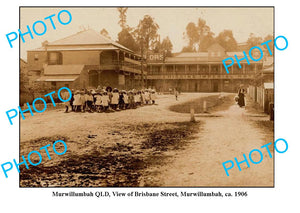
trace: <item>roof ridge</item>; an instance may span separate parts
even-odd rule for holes
[[[68,36],[49,43],[48,45],[51,46],[59,45],[57,46],[63,45],[67,45],[69,44],[64,44],[65,41],[68,40],[72,39],[81,34],[86,33],[91,36],[97,40],[99,40],[102,42],[94,43],[95,44],[110,44],[119,48],[121,48],[130,52],[134,52],[133,51],[126,47],[111,39],[97,32],[96,30],[92,29],[86,29],[88,30],[83,30],[76,33]],[[82,44],[80,43],[76,44],[78,45]]]

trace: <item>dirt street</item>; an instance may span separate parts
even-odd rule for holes
[[[250,118],[246,114],[245,109],[241,109],[236,104],[229,108],[231,109],[217,113],[223,117],[201,118],[205,123],[197,138],[190,143],[189,147],[177,154],[175,158],[171,163],[160,169],[161,171],[159,178],[164,186],[254,186],[273,186],[273,159],[275,158],[270,159],[266,149],[259,148],[263,145],[272,141],[265,141],[265,132],[253,125]],[[229,170],[229,178],[226,174],[221,164],[228,160],[234,160],[235,156],[239,161],[243,161],[243,153],[245,153],[250,164],[250,168],[244,163],[240,164],[242,169],[240,172],[236,164],[233,169]],[[249,160],[249,152],[253,149],[261,149],[264,159],[260,164],[254,165]],[[260,159],[258,154],[252,156],[254,161],[258,161]],[[274,137],[269,134],[268,138]]]
[[[258,149],[263,145],[272,141],[266,141],[266,138],[272,138],[272,133],[267,133],[262,129],[255,125],[254,120],[263,118],[250,117],[246,114],[245,109],[241,109],[234,104],[227,110],[215,113],[218,117],[197,116],[194,124],[189,122],[190,114],[172,112],[168,108],[173,105],[216,94],[208,93],[191,93],[180,95],[178,102],[173,95],[158,95],[157,105],[146,106],[136,109],[110,113],[63,113],[63,109],[50,110],[40,114],[36,113],[33,117],[28,114],[25,120],[21,120],[21,133],[20,154],[26,156],[31,150],[37,150],[42,146],[59,139],[65,140],[68,146],[68,152],[62,156],[55,156],[50,161],[43,157],[43,163],[35,167],[31,166],[29,170],[22,168],[21,173],[21,186],[36,186],[40,187],[55,186],[204,186],[273,186],[273,160],[267,156],[267,152],[263,150],[264,160],[259,164],[246,168],[245,163],[241,164],[242,172],[238,171],[236,166],[228,172],[231,176],[227,177],[222,166],[222,162],[236,158],[241,161],[243,152],[247,155],[254,148]]]

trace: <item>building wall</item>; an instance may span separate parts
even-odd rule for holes
[[[167,91],[171,88],[176,88],[183,92],[237,92],[238,88],[242,86],[242,87],[246,88],[249,84],[253,76],[254,79],[254,73],[257,72],[256,68],[261,69],[261,64],[253,65],[250,66],[243,64],[244,68],[241,69],[236,66],[231,67],[229,75],[225,73],[222,64],[216,63],[208,65],[209,64],[201,64],[197,65],[195,64],[177,65],[179,64],[173,65],[151,64],[147,67],[150,69],[148,73],[150,80],[147,81],[148,85],[155,88],[160,91]]]
[[[129,76],[128,74],[131,70],[127,71],[127,75],[124,75],[123,71],[120,71],[120,68],[113,64],[116,59],[117,53],[114,51],[103,51],[100,58],[100,51],[59,51],[61,54],[61,60],[58,61],[63,65],[78,64],[85,64],[85,69],[81,73],[78,79],[73,82],[56,82],[56,88],[68,84],[70,88],[77,89],[96,87],[95,84],[103,86],[107,86],[116,87],[120,89],[130,89],[139,87],[139,80],[135,79],[135,78],[132,72]],[[31,82],[35,82],[39,78],[43,76],[44,64],[47,64],[48,58],[47,53],[43,51],[30,52],[29,50],[28,55],[28,63],[30,66],[29,72],[32,76]],[[94,75],[89,75],[89,70],[99,72],[101,68],[101,73]],[[49,86],[54,86],[55,84],[50,82],[44,82]],[[107,63],[101,66],[100,59],[103,63]],[[133,64],[126,62],[128,66]],[[135,69],[138,67],[135,65]]]
[[[62,54],[63,59],[63,63],[64,65],[71,64],[77,64],[94,65],[99,65],[100,61],[100,52],[98,51],[63,51]]]
[[[28,51],[27,54],[27,56],[28,70],[42,70],[44,65],[47,61],[47,56],[46,52],[40,51],[34,52]]]
[[[226,79],[190,79],[192,80],[186,79],[179,79],[175,80],[165,79],[167,80],[160,79],[156,79],[154,80],[148,80],[148,86],[155,89],[160,92],[166,92],[170,90],[168,89],[173,89],[175,88],[180,91],[183,92],[237,92],[239,87],[243,84],[243,87],[247,87],[249,85],[250,81],[251,80],[245,79],[240,80]]]

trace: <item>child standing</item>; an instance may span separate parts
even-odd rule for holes
[[[103,94],[102,95],[102,106],[104,111],[106,112],[109,106],[109,96],[107,92],[107,91],[104,90]]]
[[[137,106],[140,106],[141,104],[141,92],[139,91],[138,90],[135,96],[135,102]]]
[[[119,104],[118,102],[119,106],[119,109],[124,109],[125,105],[124,100],[124,90],[122,91],[120,91],[119,96]]]
[[[129,91],[128,97],[129,107],[131,109],[135,108],[134,107],[134,95],[132,91]]]
[[[149,104],[150,98],[150,94],[148,89],[146,89],[145,92],[145,104]]]
[[[101,110],[102,100],[102,96],[100,92],[97,92],[94,97],[95,97],[96,101],[95,102],[95,107],[97,112],[100,112]]]
[[[74,105],[74,111],[77,112],[78,110],[79,108],[80,110],[81,102],[80,93],[78,90],[75,92],[73,105]]]
[[[85,93],[84,89],[80,92],[80,96],[81,108],[81,112],[85,112],[85,108],[86,102],[85,97]]]
[[[116,110],[118,109],[119,97],[119,92],[117,88],[114,88],[113,92],[112,93],[112,97],[111,101],[112,109]]]
[[[128,109],[128,106],[129,104],[127,92],[124,90],[123,94],[124,100],[124,109]]]
[[[93,104],[93,97],[91,91],[88,91],[87,94],[86,99],[87,107],[89,111],[89,112],[93,112],[92,106]]]
[[[150,95],[152,102],[152,104],[155,104],[156,97],[156,93],[155,90],[152,90]]]
[[[70,95],[68,91],[64,91],[62,94],[62,97],[61,98],[65,100],[69,99],[70,97],[71,94],[71,98],[72,98],[72,94],[71,93]],[[70,101],[66,101],[68,102],[64,102],[66,108],[65,113],[68,113],[69,106],[71,109],[72,110],[70,103]]]

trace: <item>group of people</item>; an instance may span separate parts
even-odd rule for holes
[[[156,97],[156,93],[154,89],[136,90],[135,89],[128,91],[124,90],[120,90],[120,91],[116,88],[112,89],[111,87],[107,87],[102,89],[90,90],[83,89],[79,91],[80,90],[72,91],[72,96],[70,100],[66,105],[66,111],[64,112],[69,112],[69,106],[73,112],[111,112],[128,109],[134,109],[140,106],[147,104],[155,104]]]

